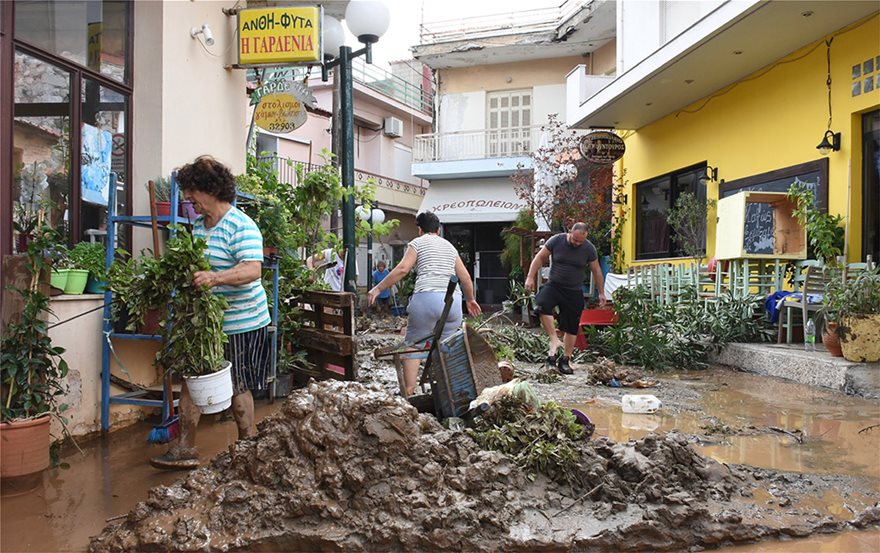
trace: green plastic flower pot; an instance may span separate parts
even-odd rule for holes
[[[78,269],[70,269],[64,291],[65,294],[70,294],[77,295],[82,294],[86,286],[88,279],[89,271]]]
[[[53,269],[51,273],[50,283],[52,287],[63,291],[66,287],[69,276],[69,269]]]

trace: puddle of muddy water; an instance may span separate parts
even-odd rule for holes
[[[697,405],[699,412],[676,412],[665,408],[652,415],[624,414],[618,403],[598,402],[575,405],[588,414],[596,425],[596,436],[607,436],[616,441],[640,438],[651,432],[667,432],[674,429],[684,433],[701,435],[716,443],[697,446],[698,451],[721,462],[752,465],[757,467],[796,472],[865,476],[880,480],[880,429],[859,434],[859,430],[880,422],[880,403],[839,394],[776,379],[726,371],[713,370],[697,373],[684,373],[678,380],[696,379],[691,384],[702,393],[702,399]],[[746,436],[711,434],[701,428],[708,415],[735,429],[755,426],[761,433]],[[800,444],[791,436],[767,430],[769,426],[792,431],[799,429],[805,434],[804,444]],[[663,400],[661,388],[652,392]]]
[[[849,531],[827,536],[814,536],[804,539],[795,539],[783,541],[774,540],[753,544],[724,548],[731,553],[853,553],[860,552],[871,553],[880,551],[880,530],[870,530],[866,531]]]
[[[0,540],[0,551],[15,552],[86,551],[90,536],[100,534],[108,518],[128,513],[136,503],[145,499],[150,488],[171,483],[186,473],[157,471],[148,464],[149,457],[163,453],[168,446],[146,444],[146,438],[154,423],[143,422],[113,433],[109,437],[84,448],[85,458],[74,450],[61,460],[70,464],[68,469],[55,468],[45,471],[41,485],[37,490],[23,495],[2,498],[2,532]],[[205,416],[199,426],[198,443],[203,463],[233,443],[238,436],[234,421],[213,422],[213,417]],[[257,402],[256,413],[258,420],[276,411],[282,405],[280,400],[271,405]]]

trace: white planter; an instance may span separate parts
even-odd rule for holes
[[[230,406],[233,393],[233,388],[231,374],[231,365],[230,361],[224,361],[223,368],[219,371],[210,374],[192,377],[184,377],[191,398],[202,414],[209,414],[221,412]]]

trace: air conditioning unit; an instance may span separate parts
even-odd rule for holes
[[[395,117],[386,117],[384,120],[384,131],[383,131],[385,135],[394,138],[401,137],[403,134],[403,121]]]

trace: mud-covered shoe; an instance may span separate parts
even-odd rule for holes
[[[198,468],[200,464],[196,448],[188,448],[172,446],[165,454],[150,459],[150,464],[155,468],[163,470],[192,470]]]
[[[551,356],[548,356],[545,362],[545,370],[548,371],[556,370],[557,366],[557,358],[556,354]]]
[[[570,366],[569,357],[561,356],[558,359],[556,367],[560,373],[565,375],[569,375],[573,374],[573,370]]]

